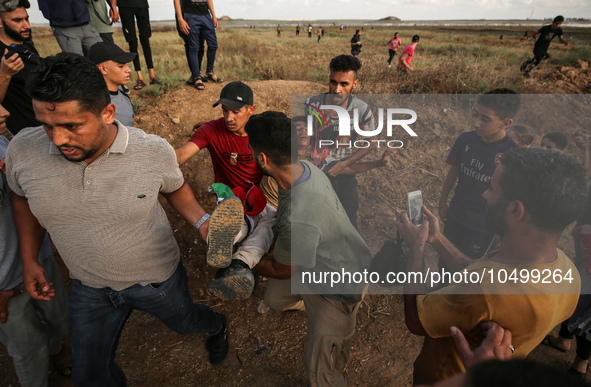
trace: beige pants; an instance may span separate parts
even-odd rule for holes
[[[271,279],[264,296],[264,302],[270,308],[278,312],[289,310],[307,310],[307,335],[305,347],[305,364],[307,376],[312,386],[347,386],[345,368],[349,357],[356,324],[356,316],[360,303],[346,304],[336,300],[319,295],[305,294],[301,295],[291,294],[291,280],[283,280]]]
[[[272,228],[276,221],[276,209],[268,204],[266,208],[258,215],[251,217],[250,234],[248,232],[249,228],[245,221],[242,229],[236,237],[234,242],[242,241],[242,245],[238,248],[237,252],[233,254],[232,259],[238,259],[248,264],[251,269],[258,264],[263,255],[268,252],[274,239],[274,234]]]

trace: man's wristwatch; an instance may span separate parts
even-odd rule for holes
[[[210,215],[207,213],[201,217],[194,227],[195,227],[196,230],[199,230],[202,225],[210,218]]]

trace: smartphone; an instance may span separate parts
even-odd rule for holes
[[[420,190],[407,193],[408,211],[409,216],[411,223],[417,226],[421,224],[423,220],[423,215],[422,204],[423,206],[422,194]]]

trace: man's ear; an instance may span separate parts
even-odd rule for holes
[[[506,212],[507,217],[509,222],[513,221],[518,222],[524,219],[527,213],[525,208],[523,204],[520,200],[513,200],[507,205]]]
[[[103,110],[101,113],[101,116],[106,124],[109,125],[113,123],[114,122],[116,109],[115,105],[111,103],[109,103]]]
[[[352,90],[353,90],[358,86],[359,80],[357,79],[356,78],[352,85]]]
[[[260,152],[257,157],[258,157],[259,164],[261,168],[265,168],[268,167],[269,163],[269,159],[267,155],[265,153],[261,152]]]
[[[103,76],[107,75],[106,66],[105,67],[104,63],[100,63],[102,64],[98,64],[97,67]]]
[[[509,127],[513,124],[513,119],[509,118],[507,118],[502,121],[502,127],[503,129],[507,129]]]

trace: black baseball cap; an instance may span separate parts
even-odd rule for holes
[[[137,54],[123,51],[120,47],[113,43],[105,42],[99,42],[91,46],[88,52],[88,59],[96,65],[111,60],[118,63],[126,63],[130,62],[135,58]]]
[[[243,106],[248,105],[253,105],[253,92],[251,88],[243,82],[239,81],[235,81],[225,85],[220,94],[220,99],[212,106],[215,107],[221,104],[233,110],[240,110]]]
[[[15,10],[19,7],[31,8],[30,7],[30,2],[27,0],[0,0],[0,12],[11,12]]]

